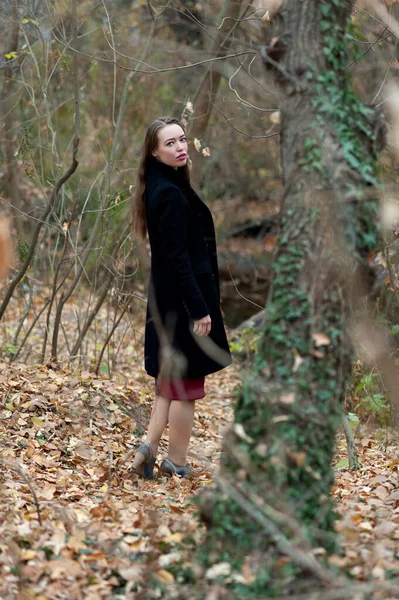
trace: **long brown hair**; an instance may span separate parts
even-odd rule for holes
[[[158,144],[158,131],[167,125],[176,124],[183,128],[179,120],[172,117],[159,117],[148,128],[146,134],[144,143],[142,156],[139,165],[136,184],[133,199],[133,229],[135,234],[141,239],[145,239],[147,232],[147,228],[145,208],[145,190],[147,175],[147,170],[149,159],[153,158],[153,153],[156,149]],[[182,168],[185,178],[190,182],[188,163]]]

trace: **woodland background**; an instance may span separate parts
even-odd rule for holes
[[[118,0],[97,2],[69,0],[6,0],[0,8],[0,197],[2,213],[8,218],[15,256],[0,297],[0,364],[3,522],[0,549],[4,598],[84,598],[184,596],[178,585],[195,588],[204,571],[190,558],[192,547],[201,543],[203,532],[187,503],[197,488],[209,486],[213,471],[194,482],[165,481],[150,489],[128,476],[129,451],[137,445],[149,415],[153,392],[142,368],[142,342],[149,263],[149,245],[132,237],[131,200],[146,126],[160,114],[182,118],[189,134],[194,184],[213,212],[217,229],[223,310],[237,364],[228,374],[210,381],[209,404],[201,408],[197,421],[194,459],[202,466],[217,462],[223,429],[232,417],[231,400],[239,386],[238,370],[250,369],[272,275],[272,265],[278,241],[279,210],[284,187],[280,155],[280,115],[274,74],[265,70],[261,48],[275,44],[269,26],[279,2]],[[342,526],[344,551],[329,561],[369,588],[354,589],[343,597],[396,597],[396,591],[377,586],[397,576],[398,512],[397,470],[397,417],[380,370],[360,340],[344,402],[364,472],[350,471],[340,436],[336,455],[337,485],[333,492],[348,513]],[[379,170],[383,240],[368,259],[376,267],[378,295],[373,316],[392,335],[392,360],[396,360],[399,329],[397,128],[399,109],[397,44],[399,8],[394,1],[383,4],[385,12],[373,10],[372,3],[354,3],[348,40],[354,49],[346,66],[355,91],[365,104],[381,108],[389,125],[389,143],[380,156]],[[219,553],[213,573],[207,562],[207,590],[195,593],[210,599],[229,597],[228,586],[236,586],[238,597],[249,597],[254,577],[248,560],[235,580],[229,560]]]

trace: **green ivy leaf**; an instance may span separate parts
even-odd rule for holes
[[[336,462],[335,468],[337,469],[348,468],[349,466],[349,462],[348,458],[342,458],[337,464]]]
[[[15,355],[18,351],[18,349],[14,344],[10,343],[5,343],[4,346],[3,346],[6,352],[12,355]]]

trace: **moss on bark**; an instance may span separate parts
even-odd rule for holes
[[[350,372],[352,353],[349,326],[354,299],[352,281],[366,294],[373,280],[366,257],[378,241],[376,185],[377,138],[373,127],[374,114],[354,95],[346,68],[348,61],[347,38],[352,2],[307,0],[286,0],[274,22],[272,53],[265,53],[266,64],[272,64],[277,76],[282,125],[281,146],[285,188],[281,217],[280,233],[264,327],[253,367],[245,378],[235,409],[234,425],[226,438],[220,479],[202,502],[202,515],[208,526],[207,540],[201,551],[205,565],[228,560],[237,570],[249,559],[254,578],[243,584],[231,578],[228,585],[241,597],[255,595],[272,596],[289,590],[294,579],[309,570],[295,555],[295,551],[321,547],[326,556],[337,549],[334,524],[336,516],[330,494],[333,481],[332,461],[337,429],[341,421],[341,403]]]

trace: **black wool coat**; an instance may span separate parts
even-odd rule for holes
[[[211,212],[185,179],[182,168],[174,169],[155,159],[148,159],[145,197],[147,225],[151,250],[151,275],[149,287],[145,336],[145,367],[148,374],[154,377],[163,376],[170,378],[199,378],[222,369],[232,363],[220,308],[220,296],[215,231]],[[193,333],[193,322],[209,314],[211,318],[211,331],[209,336],[198,336]]]

